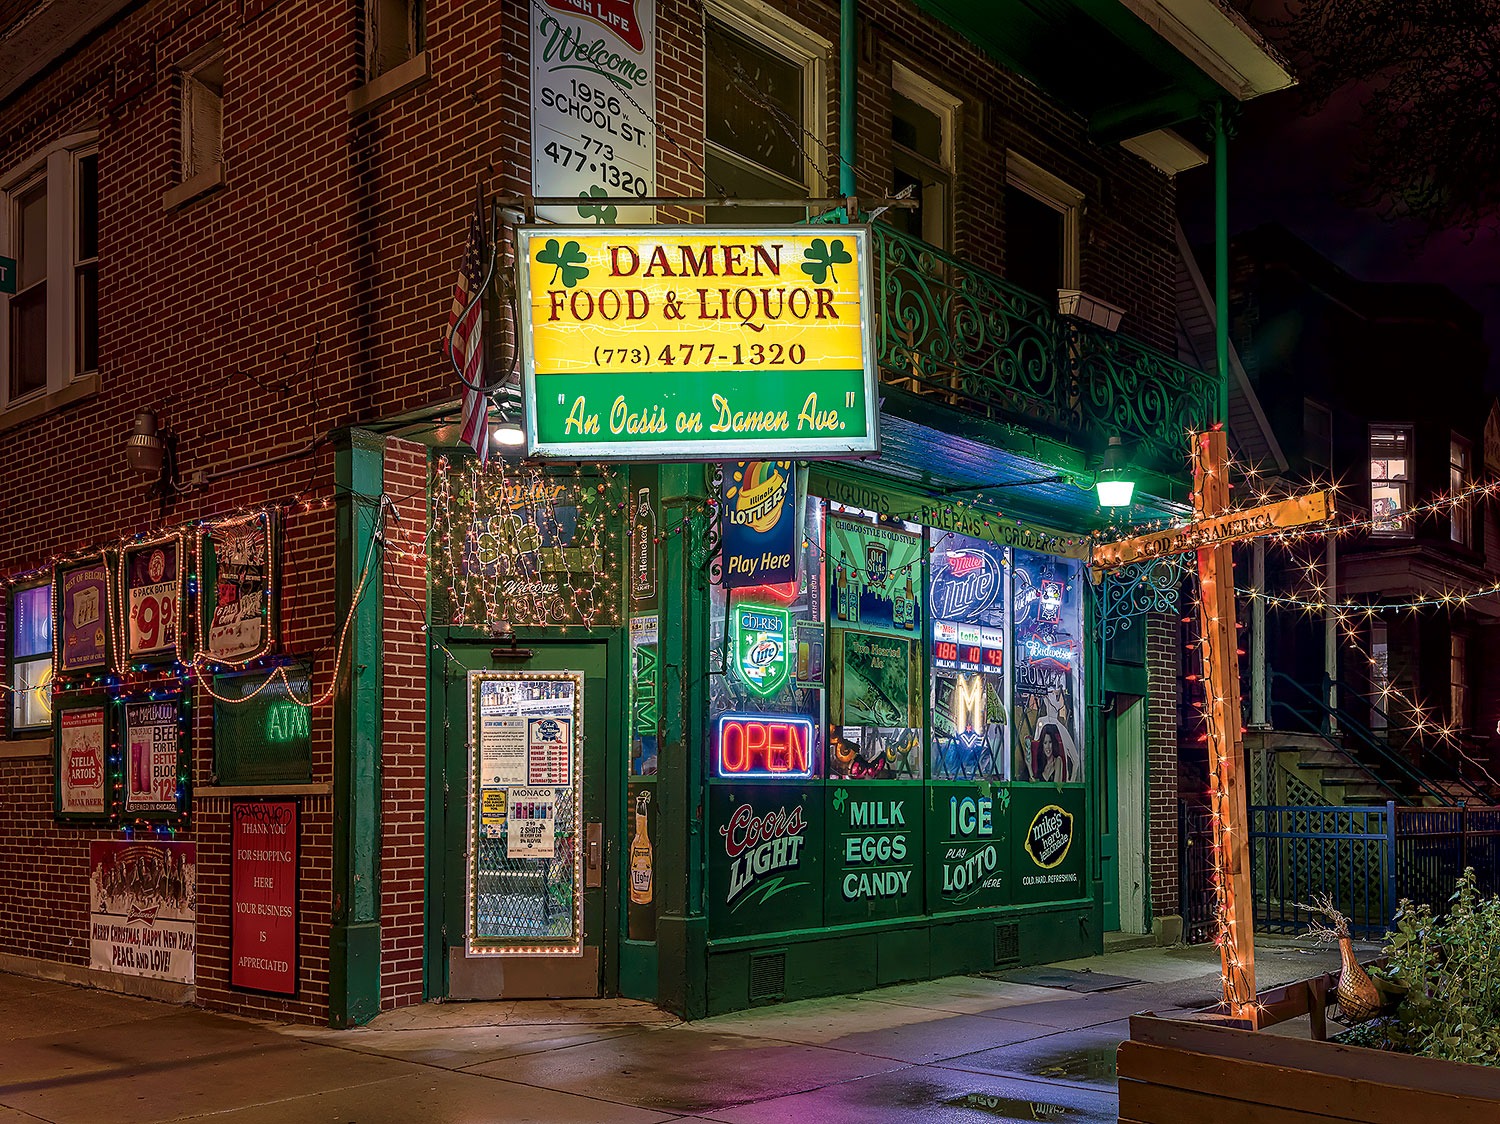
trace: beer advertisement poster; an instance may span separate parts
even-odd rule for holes
[[[56,812],[58,820],[106,820],[111,816],[108,759],[109,706],[101,700],[87,705],[58,708],[55,717],[56,755],[55,764],[57,772]]]
[[[891,525],[879,525],[844,516],[831,515],[828,519],[826,552],[830,592],[829,623],[831,627],[845,627],[910,637],[922,636],[924,575],[921,563],[925,552],[922,536]]]
[[[627,791],[627,858],[628,880],[627,934],[629,940],[652,941],[656,939],[656,901],[654,859],[657,835],[657,803],[654,783],[638,783],[629,784]]]
[[[180,808],[179,773],[182,755],[181,704],[178,700],[153,701],[125,703],[125,810],[126,814],[177,813]]]
[[[125,609],[125,636],[127,655],[131,660],[165,656],[177,650],[180,606],[180,539],[175,536],[126,551],[123,557],[122,572]]]
[[[791,461],[743,461],[726,465],[723,473],[722,520],[722,584],[726,589],[766,585],[781,585],[797,580],[796,561],[799,551],[798,532],[797,472]]]
[[[195,980],[196,952],[196,843],[107,839],[90,842],[90,966],[96,970],[190,984]]]
[[[1081,783],[1084,779],[1082,596],[1087,584],[1080,563],[1019,550],[1013,552],[1012,593],[1015,636],[1015,665],[1012,709],[1015,780],[1055,784]]]
[[[230,984],[234,987],[283,995],[297,994],[297,908],[298,808],[295,800],[270,801],[234,801],[232,809],[231,907],[232,911]]]
[[[275,524],[273,513],[264,510],[250,516],[220,521],[205,528],[199,540],[200,642],[203,652],[216,662],[242,665],[267,653],[276,645],[277,607],[274,600]]]
[[[818,927],[823,923],[823,789],[770,784],[745,785],[716,783],[710,791],[709,859],[710,935],[722,937]]]
[[[102,556],[78,565],[58,568],[55,575],[56,618],[54,625],[56,669],[61,674],[108,666],[112,654],[110,648],[111,578],[109,564]]]

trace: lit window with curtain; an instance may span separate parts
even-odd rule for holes
[[[45,733],[51,728],[52,634],[50,600],[50,583],[19,584],[11,590],[8,606],[8,637],[7,684],[10,701],[7,716],[8,732],[13,736]]]
[[[1411,482],[1412,435],[1410,426],[1372,426],[1370,430],[1370,474],[1372,533],[1378,535],[1410,535],[1410,530],[1405,514],[1411,508]]]

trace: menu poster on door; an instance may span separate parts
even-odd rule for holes
[[[582,950],[582,835],[577,822],[582,800],[581,724],[584,675],[578,671],[476,670],[468,672],[470,780],[466,956],[508,955],[580,955]]]
[[[571,718],[555,717],[527,718],[527,785],[568,786],[571,782],[571,769],[573,757],[573,724]]]
[[[159,701],[131,702],[125,704],[125,810],[127,814],[176,813],[180,810],[179,770],[182,756],[181,725],[181,706],[179,701]]]
[[[179,631],[181,540],[176,536],[125,551],[121,571],[126,614],[125,625],[126,654],[131,660],[169,655],[177,649]]]
[[[54,625],[56,669],[59,675],[106,666],[110,661],[111,594],[110,566],[102,556],[73,566],[58,568],[55,577],[56,618]]]
[[[167,841],[91,840],[89,889],[90,911],[90,965],[93,969],[125,975],[141,976],[189,984],[194,983],[196,956],[196,843]]]
[[[106,820],[110,815],[108,778],[106,770],[109,709],[101,699],[98,703],[58,710],[56,720],[56,766],[57,774],[56,815],[59,820]]]
[[[551,859],[556,857],[556,841],[558,790],[550,787],[528,787],[512,788],[507,795],[507,857],[514,859]]]
[[[233,802],[232,808],[231,903],[232,915],[230,984],[234,987],[285,995],[296,994],[298,811],[294,800]]]

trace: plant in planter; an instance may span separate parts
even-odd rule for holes
[[[1435,917],[1430,905],[1401,901],[1394,931],[1387,935],[1385,968],[1375,969],[1377,981],[1403,994],[1394,1018],[1382,1022],[1373,1042],[1356,1041],[1440,1059],[1500,1066],[1500,896],[1485,898],[1480,893],[1472,867],[1461,875],[1445,915]]]

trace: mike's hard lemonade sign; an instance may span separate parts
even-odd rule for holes
[[[541,226],[519,230],[528,450],[535,455],[605,459],[739,459],[752,456],[849,457],[878,452],[868,230],[855,226],[786,229],[681,227],[615,228]]]

